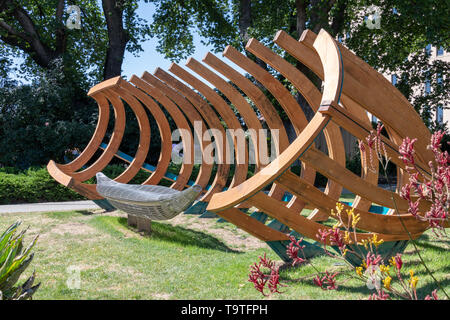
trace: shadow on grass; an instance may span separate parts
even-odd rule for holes
[[[175,243],[185,246],[194,246],[203,248],[235,253],[242,253],[240,252],[228,247],[227,245],[218,239],[206,233],[196,231],[178,226],[174,226],[162,223],[155,222],[153,221],[151,225],[152,229],[151,235],[146,236],[147,238],[164,241]],[[122,225],[136,233],[136,229],[129,226],[126,218],[121,217],[117,221]]]

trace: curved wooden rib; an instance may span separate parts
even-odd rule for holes
[[[209,204],[207,209],[213,211],[219,211],[230,207],[241,201],[245,200],[257,207],[278,220],[304,235],[314,238],[317,233],[319,228],[326,229],[323,225],[316,223],[294,213],[288,208],[284,207],[276,200],[271,198],[260,191],[267,183],[271,182],[274,177],[277,178],[283,175],[290,164],[303,154],[302,158],[307,154],[320,154],[320,152],[312,149],[308,149],[313,139],[318,133],[320,129],[324,128],[330,117],[317,112],[312,120],[300,135],[277,159],[277,164],[272,163],[257,174],[239,186],[213,196]],[[322,32],[317,36],[314,46],[320,57],[324,70],[325,80],[321,106],[338,105],[341,94],[342,86],[343,67],[338,48],[335,43],[328,34]],[[389,234],[380,234],[380,237],[386,241],[403,240],[408,239],[406,234],[395,235]],[[356,241],[372,235],[370,234],[358,234]],[[324,155],[329,161],[336,165],[334,161]],[[269,175],[264,171],[272,169]]]
[[[365,141],[365,137],[369,134],[372,128],[365,111],[366,110],[353,100],[355,94],[350,87],[346,85],[345,80],[349,77],[347,76],[344,81],[342,100],[344,106],[347,110],[340,108],[333,109],[331,106],[327,110],[337,110],[340,112],[334,112],[332,120],[344,128],[360,140]],[[318,58],[314,55],[312,44],[316,36],[310,32],[305,32],[299,43],[283,31],[279,31],[273,41],[297,59],[306,65],[321,78],[323,78],[323,74],[320,68],[321,63]],[[387,139],[383,139],[387,147],[388,154],[393,162],[397,165],[398,174],[397,193],[400,189],[402,184],[407,178],[403,171],[404,164],[398,157],[398,146]],[[353,204],[353,207],[363,210],[368,210],[372,202],[357,195]],[[366,164],[365,169],[363,166],[363,177],[373,184],[377,185],[378,179],[377,172],[373,173]],[[398,136],[395,131],[386,126],[389,136],[397,143],[402,140]],[[354,69],[347,67],[347,56],[343,56],[344,66],[344,70],[346,74],[351,74],[355,72]],[[321,111],[326,113],[332,115],[323,108]],[[343,46],[338,44],[342,50],[346,50]],[[348,117],[343,117],[341,113]],[[377,171],[379,166],[375,166]],[[361,99],[356,98],[358,102]],[[391,213],[395,212],[391,209]],[[366,151],[368,149],[366,144]]]
[[[110,114],[109,103],[104,94],[98,93],[95,86],[89,91],[88,95],[95,99],[99,108],[99,114],[96,128],[94,133],[91,139],[86,147],[78,157],[71,162],[67,164],[63,164],[59,165],[61,169],[65,171],[72,172],[79,170],[83,166],[93,157],[95,153],[98,149],[106,133],[108,125]]]
[[[166,172],[170,164],[172,147],[171,140],[171,132],[169,123],[167,120],[165,115],[158,105],[147,95],[142,92],[132,85],[128,84],[126,89],[131,92],[135,96],[139,99],[150,112],[154,118],[157,123],[160,134],[161,142],[161,150],[157,168],[142,184],[158,184],[161,180]]]
[[[180,129],[180,134],[182,139],[183,149],[186,150],[185,154],[189,156],[184,157],[181,168],[176,181],[171,187],[177,190],[182,190],[187,183],[192,172],[194,164],[193,162],[194,156],[194,143],[192,135],[190,133],[190,128],[187,120],[175,104],[158,90],[136,76],[131,76],[130,82],[137,86],[140,89],[151,96],[160,103],[161,103],[174,120],[175,123],[178,129]],[[162,138],[162,144],[165,145],[165,140]],[[170,147],[172,146],[171,139],[170,140]],[[159,164],[157,168],[158,170]]]
[[[227,209],[247,200],[257,193],[261,191],[264,187],[273,182],[291,166],[311,145],[316,137],[324,128],[330,119],[329,117],[320,113],[316,114],[307,126],[288,148],[284,151],[272,162],[256,174],[239,185],[231,189],[213,195],[208,205],[207,210],[217,212]]]
[[[261,123],[249,104],[239,92],[219,76],[204,66],[198,61],[192,58],[190,58],[185,65],[198,74],[203,78],[215,86],[220,92],[226,96],[239,112],[247,127],[258,131],[263,130]],[[251,135],[250,138],[254,147],[255,158],[256,166],[258,170],[261,166],[260,160],[258,155],[260,154],[260,142],[257,135]],[[233,125],[238,125],[234,122],[237,120],[235,116],[226,114],[229,117],[234,117]],[[239,147],[239,145],[235,140],[235,145]],[[245,129],[239,126],[238,130],[241,129]],[[225,109],[229,109],[228,104]],[[241,147],[246,147],[244,140],[244,145]],[[223,98],[220,104],[222,105]],[[228,125],[227,120],[224,119]]]
[[[202,153],[206,149],[207,141],[211,141],[211,139],[208,131],[202,133],[202,128],[206,128],[206,124],[201,116],[195,108],[186,98],[157,78],[147,72],[144,72],[141,79],[145,81],[153,86],[179,106],[179,107],[186,115],[194,128],[194,134],[199,142]],[[210,178],[213,166],[213,164],[207,163],[202,156],[200,169],[196,179],[195,183],[205,188]],[[207,139],[202,139],[202,134],[207,135]],[[195,125],[197,122],[200,126]]]
[[[231,46],[227,46],[223,53],[224,56],[243,69],[252,74],[254,78],[270,91],[280,104],[288,116],[298,136],[308,123],[306,117],[299,107],[298,103],[286,88],[277,80],[255,63],[232,47]],[[315,178],[315,171],[309,167],[302,165],[302,169],[301,176],[313,183]],[[288,205],[288,206],[300,211],[307,205],[294,197]]]
[[[211,104],[230,129],[237,131],[242,129],[241,125],[231,109],[228,105],[217,93],[204,83],[177,65],[173,63],[168,70],[172,72],[184,81],[200,92]],[[231,141],[224,135],[225,151],[225,162],[230,163],[235,162],[235,172],[230,187],[241,183],[246,179],[248,171],[248,152],[246,139],[243,141],[244,145],[244,148],[240,148],[237,143],[237,140]],[[199,70],[198,66],[191,57],[186,64],[195,71]],[[236,157],[236,161],[233,161],[230,143],[234,148]],[[214,129],[218,129],[216,126]]]
[[[226,184],[230,167],[230,165],[225,162],[226,156],[224,148],[226,145],[225,136],[226,138],[225,132],[216,115],[206,102],[196,93],[191,89],[176,79],[166,72],[159,68],[157,68],[154,73],[155,76],[180,93],[192,103],[206,121],[210,128],[214,128],[215,130],[211,130],[215,140],[218,159],[217,172],[214,180],[211,185],[211,187],[204,196],[203,201],[209,201],[210,198],[214,193],[222,191]],[[221,133],[218,135],[216,129]]]
[[[287,133],[283,123],[281,119],[271,103],[259,88],[257,87],[249,80],[209,52],[204,57],[203,61],[214,69],[222,74],[229,79],[245,93],[253,102],[264,117],[271,132],[271,136],[274,140],[275,148],[278,153],[286,149],[289,144],[289,141]],[[274,185],[268,194],[280,200],[284,193],[284,191],[278,186]],[[272,130],[278,130],[278,133],[277,133]],[[268,164],[265,162],[264,166]]]
[[[288,80],[292,83],[303,96],[314,111],[317,112],[320,104],[321,96],[320,92],[308,78],[292,65],[254,39],[250,39],[246,45],[246,49],[281,73]],[[329,123],[323,131],[325,136],[330,158],[345,166],[345,150],[344,145],[339,127],[333,123]],[[337,201],[341,195],[342,186],[329,179],[325,193]],[[328,214],[324,212],[319,213],[317,209],[309,216],[315,220],[324,220],[324,218],[328,218]]]
[[[105,149],[103,153],[91,166],[86,169],[79,172],[75,172],[70,175],[77,181],[84,181],[94,176],[98,172],[102,170],[111,160],[114,156],[114,155],[118,150],[123,137],[124,132],[125,128],[125,112],[123,103],[110,88],[103,91],[105,95],[111,103],[114,109],[115,121],[114,131],[106,149]]]

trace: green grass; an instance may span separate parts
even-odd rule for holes
[[[41,285],[33,299],[264,299],[247,280],[249,266],[266,251],[271,259],[279,260],[277,256],[265,245],[229,223],[215,223],[216,219],[200,219],[195,216],[181,216],[178,222],[153,222],[153,236],[143,236],[128,227],[123,215],[92,214],[88,211],[12,214],[0,214],[0,231],[18,219],[23,220],[23,226],[29,226],[26,243],[38,232],[40,237],[34,250],[35,257],[25,276],[35,269]],[[274,295],[271,299],[366,299],[370,292],[348,267],[339,265],[330,257],[322,256],[311,260],[320,270],[339,271],[337,291],[323,291],[312,283],[315,273],[311,266],[303,266],[295,268],[285,267],[281,270],[282,283],[287,284],[282,295]],[[449,243],[431,238],[431,233],[427,231],[418,242],[423,257],[446,290],[450,293],[450,256],[448,252]],[[435,288],[409,244],[404,255],[405,278],[409,269],[414,269],[419,278],[418,293],[422,299]],[[80,269],[81,289],[69,289],[66,283],[71,273],[66,270],[70,265]],[[245,246],[250,241],[260,245]],[[193,228],[201,220],[201,227]]]

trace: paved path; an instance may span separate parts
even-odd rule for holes
[[[57,202],[38,203],[20,204],[4,205],[0,205],[0,213],[14,213],[37,212],[64,211],[98,209],[101,208],[92,201],[86,200],[84,201],[79,201]]]

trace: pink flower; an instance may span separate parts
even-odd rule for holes
[[[437,289],[436,289],[432,291],[431,296],[429,295],[428,294],[425,298],[425,300],[439,300],[437,294]]]
[[[382,290],[378,290],[376,295],[374,292],[373,294],[369,296],[369,300],[387,300],[389,297],[389,295]]]
[[[399,157],[406,165],[410,164],[413,165],[415,164],[414,157],[415,152],[414,149],[414,144],[417,140],[417,138],[411,139],[408,137],[406,137],[399,148],[399,153],[402,155]]]

